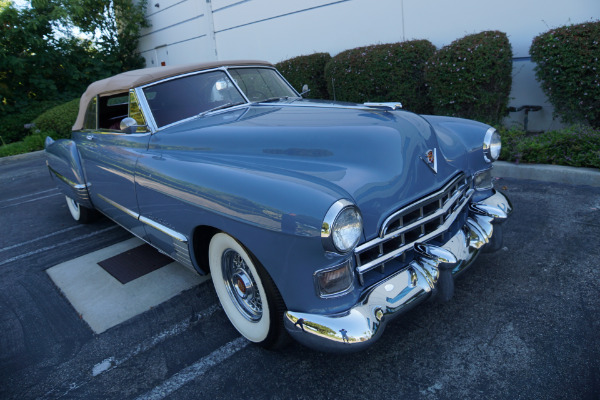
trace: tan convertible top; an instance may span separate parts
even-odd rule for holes
[[[125,92],[133,88],[163,79],[186,73],[226,66],[233,66],[256,65],[272,66],[273,65],[265,61],[247,60],[237,60],[233,61],[217,61],[205,63],[200,63],[147,68],[129,71],[92,83],[83,94],[80,101],[79,112],[75,123],[72,129],[79,130],[83,128],[84,119],[87,106],[90,100],[97,95],[104,96]]]

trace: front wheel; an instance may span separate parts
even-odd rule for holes
[[[68,196],[65,196],[68,208],[70,212],[73,219],[79,223],[86,224],[91,222],[97,217],[97,212],[93,209],[88,208],[83,206],[78,203],[73,199]]]
[[[250,341],[270,349],[281,347],[287,340],[287,335],[283,326],[284,303],[274,283],[260,264],[245,250],[243,246],[230,236],[224,233],[218,233],[212,237],[209,246],[209,262],[212,279],[217,295],[224,310],[230,321],[239,332]]]

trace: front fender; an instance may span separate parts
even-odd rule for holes
[[[47,137],[45,143],[46,162],[51,176],[60,191],[80,204],[89,208],[93,208],[89,195],[88,190],[89,183],[86,182],[79,153],[74,141],[70,139],[62,139],[55,141],[51,138]]]
[[[486,132],[491,126],[476,121],[452,117],[422,115],[432,126],[435,130],[441,150],[448,161],[460,169],[473,172],[489,168],[491,164],[485,162],[483,152],[483,142]]]

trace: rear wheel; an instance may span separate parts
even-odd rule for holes
[[[212,237],[209,247],[209,263],[213,283],[221,304],[230,321],[239,332],[249,340],[266,348],[278,348],[287,342],[287,335],[283,326],[283,313],[285,309],[283,301],[274,283],[262,266],[255,260],[243,246],[230,236],[224,233],[218,233]]]
[[[92,222],[97,216],[97,212],[93,209],[88,208],[83,206],[78,203],[73,199],[68,196],[65,196],[68,208],[74,220],[80,223],[84,224]]]

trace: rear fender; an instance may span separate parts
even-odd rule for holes
[[[69,139],[62,139],[55,141],[47,136],[45,143],[46,162],[51,176],[60,191],[80,204],[89,208],[93,208],[89,195],[88,190],[89,183],[86,182],[78,150],[74,141]]]

